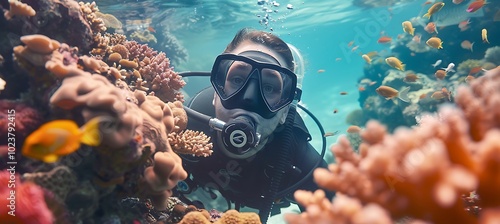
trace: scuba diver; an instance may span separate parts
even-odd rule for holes
[[[217,190],[228,202],[229,207],[233,202],[237,210],[243,206],[258,209],[262,223],[266,223],[269,215],[279,213],[280,207],[288,207],[293,200],[293,193],[299,189],[313,191],[319,188],[313,180],[312,171],[318,167],[328,167],[323,159],[325,144],[321,156],[309,142],[311,137],[302,119],[296,110],[302,92],[298,86],[302,80],[294,72],[304,68],[296,62],[302,62],[296,48],[270,33],[247,28],[239,31],[223,53],[217,57],[209,74],[212,86],[201,91],[190,100],[185,107],[188,117],[188,129],[203,132],[211,137],[213,144],[213,154],[208,157],[196,157],[189,155],[182,155],[184,169],[190,174],[187,180],[179,183],[177,191],[181,193],[180,199],[187,199],[185,195],[200,187],[208,191]],[[333,198],[333,192],[327,192],[328,197]],[[215,199],[216,194],[212,193],[211,199]]]

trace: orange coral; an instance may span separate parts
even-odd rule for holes
[[[223,214],[221,218],[213,224],[261,224],[259,216],[255,213],[241,213],[235,210],[228,210]],[[192,211],[186,214],[179,224],[211,224],[211,223],[203,212]]]
[[[458,107],[444,107],[439,110],[439,117],[428,116],[416,127],[411,130],[400,128],[390,135],[382,125],[375,121],[370,121],[361,135],[363,142],[360,146],[360,156],[354,153],[346,138],[340,138],[338,143],[331,148],[337,159],[337,164],[331,164],[327,170],[319,168],[314,173],[314,177],[319,186],[357,198],[363,204],[376,203],[390,213],[393,219],[399,219],[407,216],[435,223],[487,223],[497,219],[500,200],[500,144],[500,66],[487,72],[484,76],[472,81],[470,87],[461,86],[458,90],[456,101]],[[315,204],[302,201],[303,205],[309,205],[306,214],[299,216],[292,216],[291,220],[297,223],[305,223],[308,217],[315,217],[317,208],[328,215],[322,214],[321,222],[331,222],[335,215],[329,206],[319,207]],[[479,204],[482,208],[478,218],[468,213],[461,198],[475,189],[480,199]]]
[[[10,10],[7,11],[4,15],[6,19],[10,19],[14,16],[16,15],[21,16],[34,16],[36,15],[36,11],[30,6],[17,0],[9,0]]]

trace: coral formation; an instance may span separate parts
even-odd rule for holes
[[[261,224],[259,216],[255,213],[240,213],[235,210],[229,210],[224,213],[220,219],[214,222],[210,222],[206,214],[202,212],[198,212],[196,211],[187,213],[184,218],[178,224],[208,224],[212,223],[217,224]]]
[[[491,47],[486,50],[484,58],[485,60],[492,63],[496,65],[500,65],[500,46],[493,46],[495,47]]]
[[[21,182],[20,177],[6,170],[0,171],[0,182],[2,185],[0,188],[0,197],[7,203],[0,207],[0,220],[4,223],[22,223],[45,224],[52,223],[55,221],[52,213],[45,202],[43,189],[35,184],[28,182]]]
[[[146,44],[148,43],[152,44],[153,43],[157,43],[157,38],[148,30],[145,30],[141,31],[137,31],[133,32],[130,36],[131,39],[136,41],[140,43]]]
[[[32,7],[25,3],[15,0],[9,0],[10,9],[4,13],[5,18],[10,19],[14,16],[35,16],[36,14],[36,12]]]
[[[495,219],[500,199],[498,177],[500,175],[498,167],[500,145],[496,139],[500,138],[500,66],[471,82],[471,86],[460,86],[456,98],[457,107],[442,107],[439,111],[439,117],[427,116],[414,129],[400,128],[393,135],[386,133],[386,128],[376,121],[370,121],[362,133],[363,142],[360,146],[360,155],[354,154],[346,138],[341,137],[338,143],[331,148],[337,159],[337,164],[330,165],[328,169],[315,169],[314,177],[319,186],[342,193],[357,200],[356,204],[368,209],[373,202],[382,209],[375,209],[375,213],[383,215],[385,210],[394,221],[408,217],[434,223],[488,223]],[[361,207],[338,214],[336,208],[342,203],[334,200],[332,204],[318,192],[311,199],[311,194],[297,192],[296,196],[300,203],[308,207],[306,214],[288,216],[288,220],[293,223],[307,223],[330,222],[348,223],[355,218]],[[471,204],[464,202],[463,195],[468,195],[475,190],[477,194],[480,211],[478,217],[473,214],[479,210],[470,208]],[[346,214],[349,218],[343,218]]]
[[[14,125],[16,132],[16,141],[22,141],[43,122],[43,117],[37,109],[30,106],[22,102],[5,100],[0,100],[0,118],[0,135],[1,139],[0,141],[0,145],[5,145],[8,143],[4,141],[8,140],[7,132],[9,119],[8,112],[9,110],[14,111],[15,115]]]

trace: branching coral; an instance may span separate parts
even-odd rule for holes
[[[392,135],[387,134],[386,129],[376,121],[370,121],[362,133],[363,142],[360,146],[360,155],[354,154],[346,138],[340,138],[339,143],[331,147],[337,158],[337,164],[331,164],[327,170],[319,168],[314,173],[314,177],[319,186],[356,198],[365,206],[370,203],[375,203],[386,210],[394,220],[408,217],[436,223],[489,223],[498,216],[498,206],[500,206],[499,178],[500,174],[500,109],[500,66],[487,72],[484,76],[472,81],[470,87],[460,86],[456,98],[457,107],[444,107],[439,110],[440,118],[428,116],[414,129],[399,129]],[[296,222],[304,223],[310,220],[306,217],[317,217],[317,207],[323,213],[320,222],[331,222],[335,215],[329,206],[318,207],[316,203],[312,203],[315,207],[307,208],[307,214],[290,218]],[[480,199],[478,203],[482,210],[477,218],[468,212],[461,197],[475,190]],[[308,205],[303,200],[301,204]]]
[[[168,138],[172,148],[176,153],[183,154],[190,154],[196,156],[201,156],[206,157],[211,155],[213,151],[212,150],[213,145],[210,141],[210,137],[206,136],[203,132],[188,130],[186,130],[179,133],[175,132],[169,133]]]
[[[176,100],[183,101],[183,97],[179,90],[186,84],[182,77],[175,73],[170,66],[170,62],[165,53],[163,52],[158,53],[146,45],[141,45],[134,41],[127,41],[125,44],[129,52],[129,60],[139,61],[139,68],[137,69],[146,83],[145,87],[149,88],[159,98],[166,102],[171,102]]]

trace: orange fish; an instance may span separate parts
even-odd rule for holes
[[[362,86],[357,89],[361,92],[362,92],[366,90],[365,87]]]
[[[409,102],[408,93],[410,89],[410,87],[406,87],[399,91],[391,87],[387,86],[380,86],[380,87],[376,89],[376,91],[379,95],[383,97],[387,100],[391,99],[396,98],[396,97],[405,102]]]
[[[403,80],[405,82],[416,82],[418,80],[418,76],[414,73],[408,73]]]
[[[468,6],[468,7],[466,11],[470,13],[472,13],[478,10],[484,6],[485,3],[486,5],[486,0],[477,0],[473,2]]]
[[[316,72],[319,73],[324,73],[326,71],[324,69],[320,69]]]
[[[394,57],[389,57],[385,59],[385,61],[388,65],[401,71],[404,71],[405,69],[405,64],[402,63],[398,58]]]
[[[435,23],[431,22],[429,22],[424,29],[427,32],[431,34],[435,32],[436,34],[438,33],[436,27]]]
[[[427,95],[428,94],[424,93],[420,95],[419,98],[419,99],[423,99],[427,97]]]
[[[431,97],[432,99],[439,100],[446,98],[448,98],[449,101],[451,101],[451,94],[447,89],[443,87],[441,91],[437,91],[432,94]]]
[[[87,122],[85,125],[80,128],[78,126],[73,120],[57,120],[46,123],[28,136],[25,141],[22,150],[22,155],[28,157],[41,160],[47,163],[52,163],[57,161],[59,157],[73,153],[79,148],[81,143],[91,146],[95,146],[99,145],[101,140],[99,130],[99,124],[101,120],[98,116]]]
[[[442,48],[442,43],[443,43],[440,38],[436,37],[432,37],[426,41],[426,44],[431,47],[438,49],[442,49],[443,47]]]
[[[385,44],[383,43],[388,43],[392,41],[392,38],[387,36],[383,36],[379,38],[377,42],[380,43]]]
[[[438,69],[435,73],[435,77],[440,80],[442,80],[446,77],[447,73],[446,71],[442,69]]]
[[[445,4],[442,2],[438,2],[436,3],[429,8],[427,13],[422,16],[422,17],[430,19],[431,16],[435,13],[441,10],[441,9]]]

